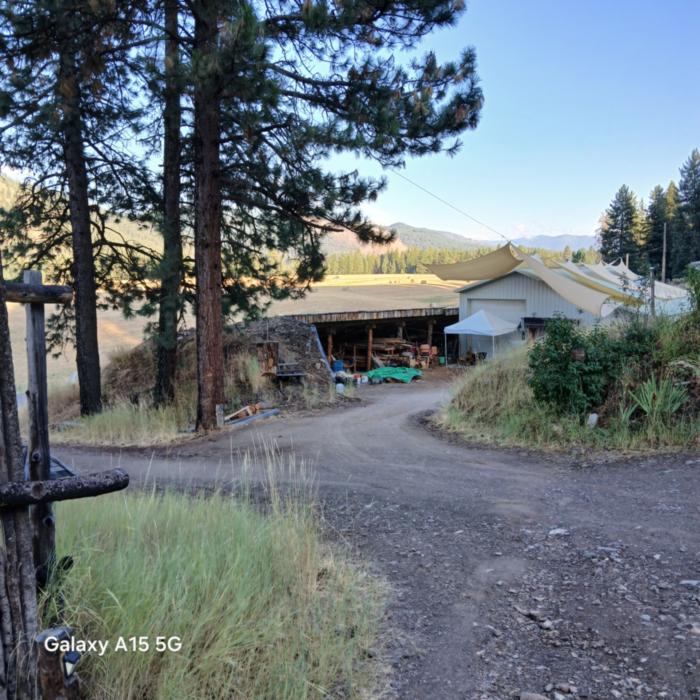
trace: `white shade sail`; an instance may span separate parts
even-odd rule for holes
[[[492,337],[511,333],[517,330],[517,324],[502,319],[484,310],[479,310],[470,316],[452,325],[445,327],[444,334],[457,334],[487,336]]]

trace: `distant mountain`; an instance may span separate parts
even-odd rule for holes
[[[503,244],[503,240],[480,240],[466,237],[453,232],[412,226],[405,223],[398,222],[384,228],[396,231],[397,237],[390,246],[381,246],[360,244],[352,232],[345,230],[330,234],[324,240],[324,252],[328,254],[358,251],[365,254],[387,252],[391,250],[402,250],[409,247],[469,250],[497,247]],[[596,239],[594,235],[542,235],[512,239],[515,244],[532,248],[539,248],[560,252],[569,246],[572,251],[582,248],[596,247]]]
[[[476,248],[495,247],[503,244],[503,240],[480,240],[466,237],[453,232],[416,227],[403,223],[396,223],[386,228],[393,229],[397,232],[397,238],[407,247],[432,248],[454,248],[467,250]],[[573,251],[582,248],[595,247],[596,243],[595,236],[579,235],[541,235],[530,237],[521,237],[513,240],[514,244],[535,248],[541,248],[556,251],[563,251],[568,245]]]
[[[596,237],[592,235],[556,235],[552,236],[544,235],[514,239],[513,242],[521,246],[547,249],[555,251],[562,251],[568,246],[573,251],[583,248],[596,247]]]
[[[471,239],[453,232],[417,227],[399,222],[385,228],[396,231],[397,237],[406,247],[427,248],[446,248],[470,250],[476,248],[490,247],[496,244],[492,241],[487,241]]]

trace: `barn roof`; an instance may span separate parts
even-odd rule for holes
[[[569,262],[555,262],[550,268],[536,256],[530,256],[513,244],[509,243],[497,250],[473,260],[446,265],[429,265],[429,270],[443,279],[464,279],[473,281],[457,291],[464,292],[506,277],[513,273],[523,274],[540,280],[569,302],[597,316],[605,317],[622,304],[633,306],[648,305],[650,294],[644,279],[634,273],[622,263],[589,265]],[[688,295],[686,290],[667,284],[655,283],[654,288],[657,310],[674,315],[688,307]]]

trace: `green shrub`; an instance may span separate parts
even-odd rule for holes
[[[619,345],[611,335],[600,329],[587,333],[579,329],[573,321],[562,317],[557,317],[548,323],[546,336],[533,346],[529,354],[529,382],[536,400],[551,406],[561,413],[581,414],[586,410],[603,402],[609,385],[619,377]]]

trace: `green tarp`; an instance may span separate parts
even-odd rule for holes
[[[372,370],[366,373],[371,382],[378,379],[398,381],[406,383],[410,383],[414,379],[422,376],[421,370],[413,368],[403,367],[385,367]]]

